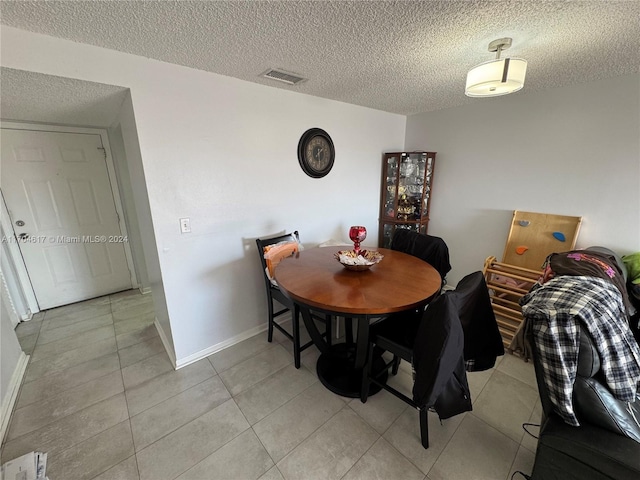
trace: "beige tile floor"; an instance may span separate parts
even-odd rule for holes
[[[301,369],[294,369],[290,342],[280,335],[268,344],[265,332],[176,371],[172,367],[153,324],[154,316],[151,298],[129,291],[43,312],[16,328],[22,347],[31,357],[2,450],[2,463],[32,450],[49,452],[48,474],[51,480],[97,479],[101,480],[316,479],[508,480],[516,470],[531,473],[537,441],[522,430],[523,422],[539,423],[540,409],[532,366],[511,355],[500,358],[494,370],[469,374],[474,411],[440,422],[435,414],[430,414],[430,449],[424,450],[420,445],[417,412],[385,391],[370,397],[367,403],[334,395],[322,386],[315,375],[316,349],[305,350]],[[404,364],[393,382],[398,388],[411,388],[410,366]]]

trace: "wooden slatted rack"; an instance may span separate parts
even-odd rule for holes
[[[515,334],[523,320],[521,308],[518,302],[522,296],[526,294],[534,283],[541,277],[542,271],[512,265],[496,261],[496,257],[491,256],[486,259],[483,270],[486,282],[490,292],[492,305],[505,348],[508,348]]]

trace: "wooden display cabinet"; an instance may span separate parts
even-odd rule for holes
[[[381,195],[379,226],[379,247],[389,248],[394,231],[398,228],[405,228],[427,234],[430,204],[436,152],[418,152],[404,152],[386,153],[383,157]]]

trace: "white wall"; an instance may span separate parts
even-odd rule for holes
[[[141,155],[134,111],[130,91],[124,101],[121,109],[114,124],[110,130],[118,146],[122,178],[121,189],[125,191],[126,203],[129,219],[135,230],[135,234],[138,238],[132,247],[135,253],[139,263],[136,267],[143,275],[143,288],[149,288],[152,293],[156,317],[163,341],[167,343],[166,347],[175,362],[175,348],[173,344],[172,332],[161,273],[156,239],[153,228],[143,164]]]
[[[75,43],[2,26],[1,62],[2,66],[121,86],[130,88],[160,270],[178,364],[185,363],[263,325],[267,319],[265,295],[254,238],[299,229],[303,243],[313,245],[331,238],[344,238],[350,224],[364,224],[370,232],[366,245],[376,244],[381,160],[383,152],[403,149],[406,117],[276,89],[95,47]],[[332,137],[337,151],[334,169],[325,179],[310,179],[299,168],[296,153],[298,140],[305,130],[316,126],[325,129]],[[178,218],[191,218],[192,234],[180,235]],[[257,75],[270,65],[256,69]]]
[[[4,199],[0,197],[0,235],[2,239],[2,243],[0,246],[0,278],[3,282],[2,293],[8,304],[6,309],[11,319],[11,323],[15,327],[19,321],[25,321],[30,319],[33,313],[37,312],[37,303],[32,293],[24,292],[21,285],[21,281],[28,281],[28,276],[23,263],[16,263],[15,259],[19,259],[18,262],[22,262],[22,258],[17,244],[12,242],[15,237]]]
[[[11,237],[5,234],[4,228],[0,227],[0,233],[2,240],[0,247],[0,294],[5,305],[5,309],[9,318],[10,323],[14,328],[21,320],[30,320],[30,311],[20,285],[19,280],[9,248],[8,242],[4,240]]]
[[[5,303],[4,298],[0,297],[0,350],[1,354],[0,365],[0,433],[0,443],[4,434],[15,398],[19,387],[25,364],[25,358],[10,320],[8,310],[9,306]]]
[[[2,354],[2,358],[0,364],[0,397],[4,403],[8,387],[21,355],[22,351],[10,320],[8,310],[9,306],[3,301],[0,304],[0,345]]]
[[[127,230],[129,236],[128,240],[132,254],[134,266],[136,271],[137,283],[136,287],[144,291],[150,289],[150,284],[147,273],[147,270],[144,258],[143,248],[134,199],[133,188],[129,174],[128,161],[126,153],[121,125],[118,124],[108,129],[109,142],[113,159],[114,168],[116,175],[120,199],[123,207],[124,217]]]
[[[514,210],[577,216],[583,217],[576,248],[598,245],[606,246],[623,255],[640,249],[640,75],[636,74],[604,81],[526,94],[526,89],[516,94],[490,99],[479,99],[472,105],[410,116],[407,121],[406,149],[430,149],[437,152],[429,233],[443,238],[449,245],[453,269],[448,278],[454,285],[463,275],[482,268],[485,258],[491,255],[501,259]]]

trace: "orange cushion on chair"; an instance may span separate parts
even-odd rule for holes
[[[274,272],[276,267],[281,260],[299,251],[299,246],[298,242],[285,242],[281,243],[275,244],[264,247],[263,252],[267,267],[267,274],[270,279],[274,279]]]

